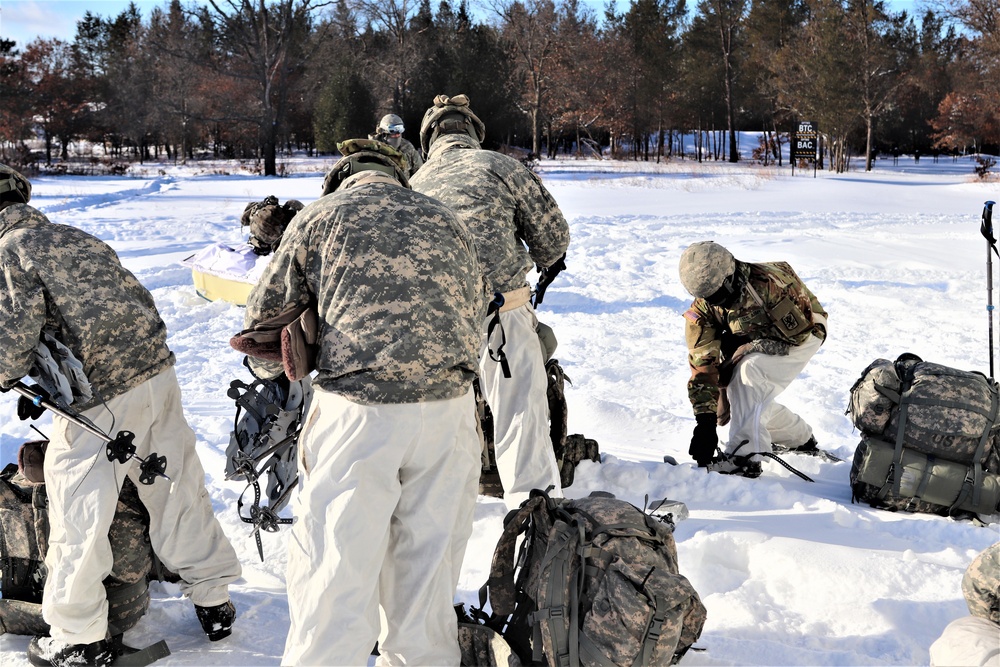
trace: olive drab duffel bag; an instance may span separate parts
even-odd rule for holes
[[[46,488],[43,480],[29,471],[21,472],[17,463],[9,463],[0,473],[0,634],[47,635],[49,629],[42,617],[41,604],[46,572],[44,560],[48,547],[49,526]],[[148,581],[152,572],[161,572],[152,552],[148,535],[149,517],[132,482],[125,479],[109,535],[114,560],[111,573],[104,581],[109,607],[109,629],[112,635],[119,635],[134,626],[147,611],[150,599]],[[40,474],[45,441],[25,443],[20,458],[24,461],[32,460],[31,469]],[[168,580],[171,575],[159,577]]]
[[[980,373],[964,371],[925,361],[907,352],[893,361],[879,358],[867,367],[852,388],[847,412],[863,437],[856,451],[850,476],[854,498],[879,508],[949,515],[964,513],[991,515],[1000,511],[1000,457],[997,440],[1000,434],[1000,391],[997,384]]]

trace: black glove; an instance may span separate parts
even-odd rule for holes
[[[21,395],[18,401],[17,410],[18,417],[23,421],[28,419],[35,420],[42,416],[46,409],[40,405],[36,405],[33,400],[23,395]],[[48,400],[49,396],[47,392],[38,385],[31,385],[26,387],[37,394],[44,400]]]
[[[716,430],[717,416],[712,413],[701,413],[696,415],[697,424],[694,429],[692,438],[688,453],[693,457],[700,467],[704,467],[711,463],[718,445],[718,438]]]

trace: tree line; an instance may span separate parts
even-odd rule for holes
[[[753,159],[781,162],[781,147],[796,120],[813,120],[821,132],[825,166],[843,172],[851,154],[864,155],[868,169],[874,154],[1000,153],[1000,0],[934,0],[917,16],[889,11],[883,0],[698,0],[692,8],[683,0],[631,0],[621,10],[610,0],[601,16],[576,0],[489,0],[483,17],[474,18],[463,0],[351,0],[215,0],[189,5],[170,0],[143,17],[135,3],[113,18],[86,12],[72,41],[37,39],[23,46],[0,38],[0,149],[4,162],[27,167],[67,160],[74,141],[102,145],[104,154],[124,163],[154,159],[190,160],[203,155],[260,161],[264,175],[278,174],[278,155],[290,150],[333,153],[339,140],[370,134],[382,113],[396,113],[404,119],[407,135],[416,145],[422,115],[436,95],[466,93],[486,126],[489,148],[520,148],[536,156],[573,155],[659,161],[679,156],[699,159],[739,161],[738,132],[763,131]],[[42,156],[27,150],[30,139],[44,140]]]

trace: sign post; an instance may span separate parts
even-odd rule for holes
[[[791,159],[793,176],[796,161],[800,159],[804,159],[812,161],[814,166],[814,178],[816,177],[818,138],[818,129],[815,123],[811,121],[798,121],[796,124],[796,129],[793,133],[791,144]]]

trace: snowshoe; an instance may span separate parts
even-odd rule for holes
[[[808,441],[796,448],[792,448],[782,445],[776,443],[772,443],[773,452],[785,454],[800,454],[818,457],[833,462],[843,462],[843,459],[836,456],[825,450],[818,448],[817,443],[814,437],[810,437]]]

